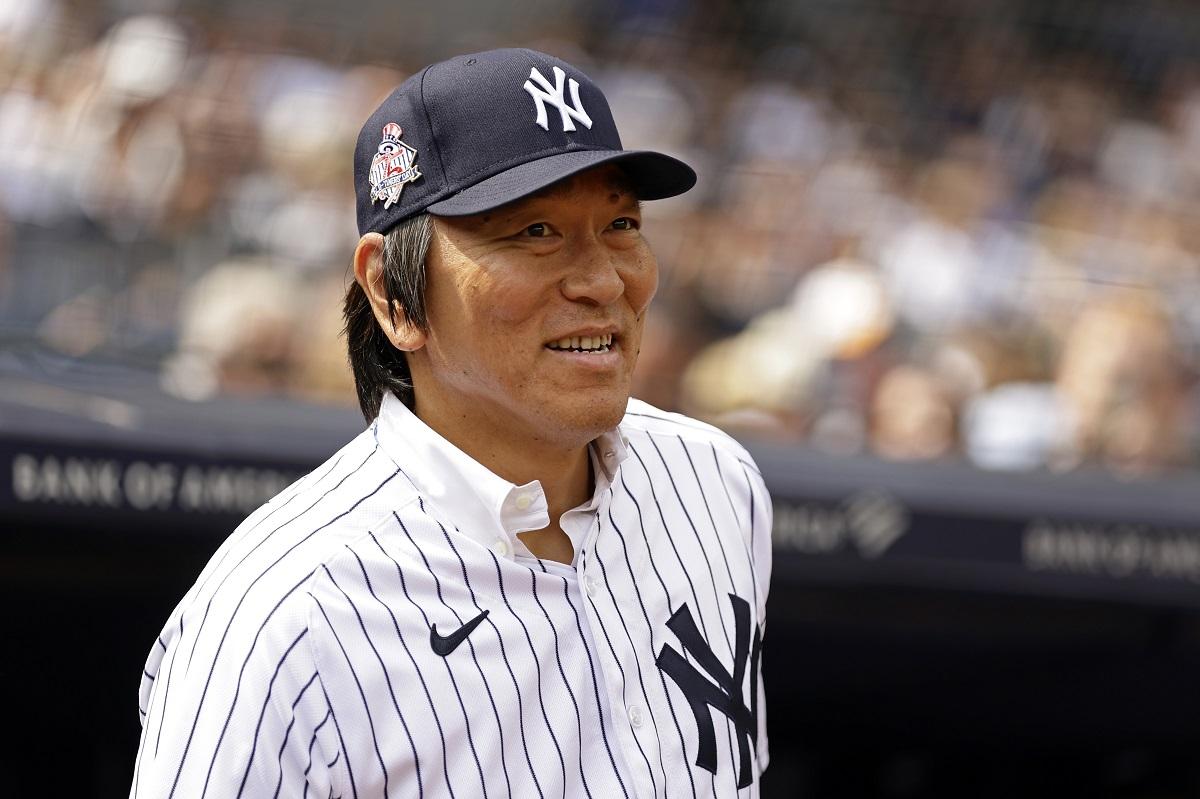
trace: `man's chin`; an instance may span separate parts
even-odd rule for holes
[[[580,399],[576,404],[565,404],[560,397],[555,407],[547,415],[547,424],[555,424],[562,429],[564,433],[573,433],[572,437],[578,439],[580,444],[584,444],[617,426],[624,416],[628,401],[628,395],[608,397]]]

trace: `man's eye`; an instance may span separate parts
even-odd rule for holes
[[[617,230],[625,231],[638,229],[639,225],[638,221],[630,217],[622,217],[617,219],[612,223],[612,227]]]
[[[526,235],[532,237],[539,238],[547,236],[549,233],[548,227],[542,223],[536,223],[527,227],[523,232]]]

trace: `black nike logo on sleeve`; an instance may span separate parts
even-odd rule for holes
[[[483,610],[479,615],[461,626],[458,630],[446,636],[439,635],[435,624],[431,625],[430,636],[430,641],[433,651],[440,656],[445,657],[455,650],[469,635],[489,614],[489,610]]]

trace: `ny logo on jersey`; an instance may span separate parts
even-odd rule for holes
[[[579,83],[573,78],[567,80],[565,73],[559,66],[553,66],[554,86],[535,68],[531,68],[530,77],[522,86],[535,100],[537,112],[536,124],[548,131],[549,127],[546,106],[546,102],[554,106],[560,111],[563,132],[571,132],[576,130],[574,119],[588,129],[592,128],[592,121],[582,106],[579,95]],[[569,88],[572,103],[568,105],[564,97],[564,80]]]
[[[697,628],[688,606],[684,603],[671,617],[666,626],[678,637],[683,648],[704,670],[712,680],[706,679],[699,670],[674,649],[664,643],[656,660],[657,666],[676,683],[684,694],[694,715],[699,737],[699,744],[696,765],[715,774],[717,766],[715,730],[709,707],[724,714],[734,726],[737,735],[740,762],[737,785],[739,789],[751,785],[750,760],[750,744],[757,743],[758,719],[758,664],[761,648],[761,628],[756,625],[751,639],[749,603],[733,594],[729,596],[733,608],[735,621],[734,669],[732,674],[723,666]],[[749,708],[743,698],[743,686],[748,664],[750,677]]]

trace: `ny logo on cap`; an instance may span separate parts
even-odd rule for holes
[[[555,81],[553,86],[535,67],[531,68],[530,77],[522,86],[533,97],[537,110],[536,124],[548,131],[549,127],[545,103],[550,103],[559,110],[562,122],[563,132],[571,132],[576,130],[573,119],[578,121],[589,130],[592,126],[592,121],[582,106],[579,95],[579,83],[573,78],[567,80],[565,73],[559,66],[553,66]],[[568,105],[564,97],[564,80],[569,88],[572,104]]]

